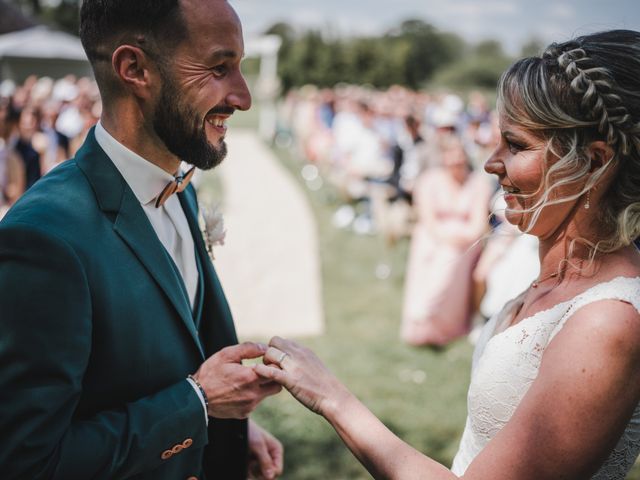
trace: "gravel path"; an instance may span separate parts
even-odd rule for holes
[[[227,137],[229,155],[218,169],[221,176],[224,198],[222,209],[227,231],[225,245],[215,248],[215,264],[231,306],[240,339],[266,339],[273,335],[296,337],[322,334],[324,328],[318,238],[314,215],[301,188],[279,162],[271,150],[262,143],[252,130],[231,129]]]

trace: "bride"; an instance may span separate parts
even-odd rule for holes
[[[465,431],[451,470],[410,447],[393,434],[330,373],[310,350],[283,338],[272,338],[263,364],[254,367],[258,374],[281,383],[304,405],[327,419],[350,449],[375,478],[424,479],[623,479],[640,452],[640,258],[633,241],[640,236],[640,32],[618,30],[584,36],[561,44],[552,44],[541,57],[525,58],[514,64],[502,77],[497,95],[502,140],[484,168],[499,178],[507,205],[506,220],[539,239],[540,274],[530,287],[486,324],[474,355]]]

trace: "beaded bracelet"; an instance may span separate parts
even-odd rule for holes
[[[201,392],[205,405],[205,407],[208,407],[209,403],[207,395],[204,389],[200,383],[191,375],[188,375],[188,378],[191,379]]]

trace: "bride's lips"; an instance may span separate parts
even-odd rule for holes
[[[516,195],[520,193],[520,189],[517,188],[513,186],[504,184],[501,184],[502,189],[504,193],[504,199],[506,200],[514,198],[515,196]]]

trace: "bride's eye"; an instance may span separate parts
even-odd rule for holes
[[[525,146],[522,145],[518,143],[508,140],[506,140],[507,145],[510,152],[511,153],[515,155],[516,154],[524,150],[525,150]]]

